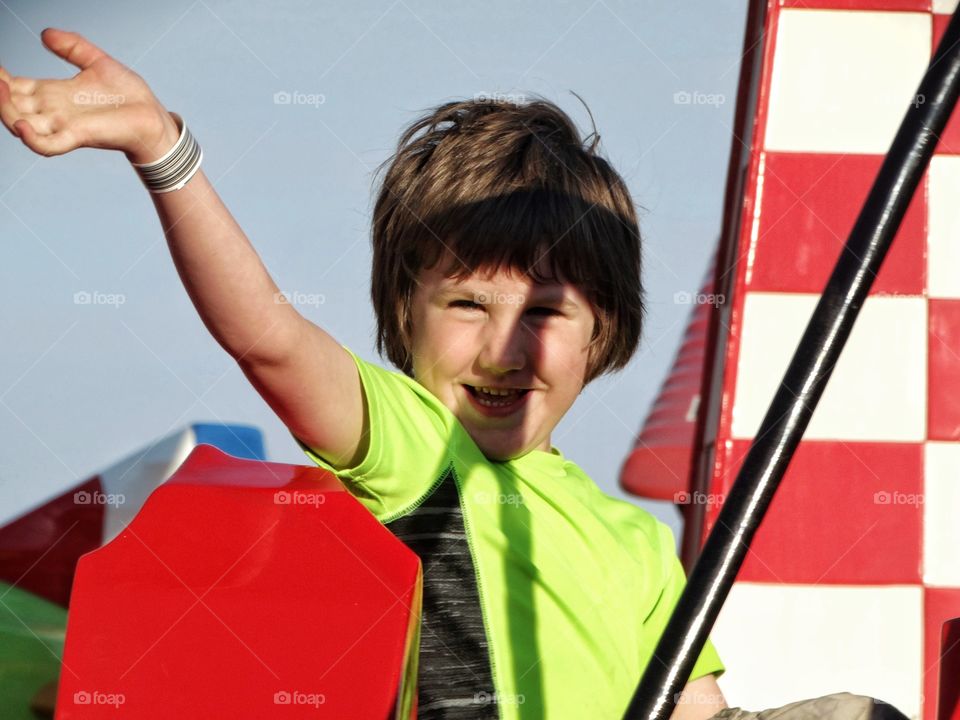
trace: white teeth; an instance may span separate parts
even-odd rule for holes
[[[507,389],[501,389],[485,387],[477,387],[476,389],[487,394],[494,395],[499,395],[504,396],[509,395],[520,392],[519,390]]]
[[[476,392],[475,396],[482,405],[489,407],[502,407],[510,405],[517,401],[526,392],[521,390],[513,390],[479,387],[475,387]],[[499,400],[494,400],[484,396],[497,397],[509,397],[509,399]]]
[[[514,400],[508,401],[494,401],[488,400],[482,397],[478,397],[477,399],[479,403],[485,406],[490,407],[500,407],[507,406],[513,404]]]

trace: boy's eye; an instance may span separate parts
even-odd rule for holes
[[[543,316],[549,316],[556,315],[560,314],[559,311],[553,308],[543,307],[532,308],[529,312]]]
[[[548,307],[535,307],[528,310],[528,313],[544,317],[547,317],[562,314],[557,309]],[[470,310],[475,309],[481,310],[484,306],[469,300],[462,299],[450,302],[449,306],[462,308]]]

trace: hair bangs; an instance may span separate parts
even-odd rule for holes
[[[527,275],[536,283],[568,282],[588,288],[597,276],[596,257],[587,250],[597,244],[595,223],[584,222],[591,208],[582,201],[545,188],[528,190],[519,190],[464,205],[430,221],[415,245],[428,250],[421,258],[424,268],[431,268],[440,263],[441,272],[448,277],[462,279],[475,273],[512,272]]]

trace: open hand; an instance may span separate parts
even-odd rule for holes
[[[44,156],[60,155],[81,147],[121,150],[134,162],[148,162],[163,155],[175,141],[178,133],[176,125],[141,77],[77,33],[48,28],[41,33],[42,42],[50,51],[79,68],[80,72],[70,79],[37,79],[12,76],[0,66],[0,118],[7,129],[33,151]]]

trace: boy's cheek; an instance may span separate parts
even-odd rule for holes
[[[437,357],[443,355],[445,351],[458,346],[466,340],[466,335],[462,328],[457,328],[449,323],[437,320],[413,331],[413,338],[412,342],[414,358],[422,358],[434,363]]]

